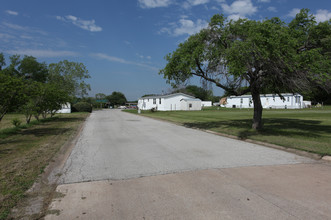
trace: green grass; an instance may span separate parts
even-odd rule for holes
[[[203,129],[236,136],[242,139],[251,139],[264,142],[315,153],[322,155],[331,155],[331,106],[324,106],[323,108],[319,108],[296,110],[263,110],[263,120],[264,126],[261,131],[256,131],[251,129],[253,109],[229,109],[213,107],[199,111],[180,111],[158,112],[153,113],[149,111],[142,111],[142,115],[178,123],[187,127]],[[128,112],[137,113],[133,110],[128,110]]]
[[[34,120],[28,125],[22,125],[17,128],[10,124],[13,118],[24,118],[24,116],[16,114],[12,114],[6,115],[0,123],[1,127],[0,132],[0,219],[7,219],[10,211],[25,195],[26,190],[30,188],[54,156],[67,140],[73,137],[80,125],[88,115],[88,113],[73,113],[71,114],[60,114],[52,118],[48,118],[39,122]]]

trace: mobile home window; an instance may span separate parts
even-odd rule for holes
[[[287,97],[287,102],[289,102],[290,101],[290,97]]]
[[[161,104],[161,97],[159,100],[159,104]]]
[[[189,107],[190,108],[192,108],[192,104],[190,102]]]
[[[243,98],[241,98],[240,101],[241,105],[243,102]]]
[[[156,98],[153,99],[153,104],[156,104]]]

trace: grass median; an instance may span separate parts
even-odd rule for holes
[[[7,114],[0,123],[0,219],[7,219],[10,211],[25,195],[26,190],[30,188],[37,179],[40,174],[42,174],[44,169],[55,155],[68,140],[74,137],[77,131],[88,115],[88,113],[74,113],[70,114],[59,114],[54,117],[39,121],[33,121],[28,125],[22,125],[18,127],[14,127],[10,122],[15,118],[23,121],[25,116],[17,114]]]
[[[172,111],[160,112],[142,111],[142,115],[178,123],[187,127],[202,129],[235,136],[241,139],[250,139],[278,145],[290,148],[301,150],[318,154],[322,156],[327,155],[331,155],[331,106],[325,106],[322,108],[318,108],[294,110],[279,110],[265,109],[263,112],[263,120],[264,126],[262,130],[258,131],[251,129],[253,113],[253,109],[227,109],[214,107],[200,111]],[[137,110],[125,110],[128,112],[137,113]]]

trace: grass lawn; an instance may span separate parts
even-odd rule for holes
[[[16,129],[11,123],[12,118],[19,118],[24,125],[24,116],[17,114],[7,114],[0,123],[0,219],[5,219],[9,216],[10,211],[25,195],[25,191],[30,188],[44,169],[67,140],[73,137],[81,125],[89,114],[87,113],[74,113],[70,114],[60,114],[39,122],[33,121],[30,126],[22,125]]]
[[[181,124],[187,127],[198,128],[236,136],[242,139],[252,139],[282,146],[301,150],[316,153],[320,155],[331,155],[331,106],[325,106],[322,108],[318,108],[295,110],[263,110],[263,118],[264,128],[260,131],[255,131],[251,128],[253,113],[253,109],[233,109],[217,108],[213,107],[202,111],[179,111],[157,112],[153,113],[149,111],[142,111],[142,115],[150,117],[162,119]],[[128,112],[137,113],[137,110],[127,110]]]

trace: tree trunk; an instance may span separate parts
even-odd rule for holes
[[[26,115],[26,123],[29,124],[31,119],[32,115],[28,115],[27,117]]]
[[[252,92],[251,90],[254,106],[254,112],[252,128],[256,130],[258,130],[262,128],[262,112],[263,110],[260,97],[260,92],[256,90],[252,89]]]

